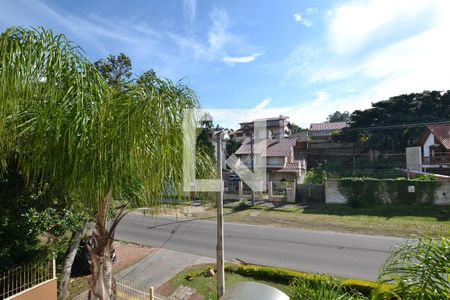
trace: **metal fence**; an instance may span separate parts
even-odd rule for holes
[[[324,203],[325,201],[325,189],[323,184],[297,184],[296,193],[297,191],[296,197],[296,201],[300,202],[304,202],[311,203],[311,202],[318,203]]]
[[[293,188],[295,182],[287,181],[272,181],[272,195],[275,196],[286,196],[286,192],[288,188]]]
[[[50,261],[41,262],[15,267],[0,274],[0,299],[6,299],[25,290],[52,279],[56,278],[55,259]]]
[[[127,300],[162,300],[162,298],[156,297],[154,291],[153,287],[147,290],[135,284],[128,282],[116,281],[116,299]]]

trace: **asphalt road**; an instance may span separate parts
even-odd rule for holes
[[[351,278],[375,280],[379,273],[379,269],[389,254],[391,247],[400,242],[400,238],[329,232],[248,225],[232,223],[225,223],[225,259],[231,261],[237,259],[250,263],[288,268],[307,272],[324,273]],[[215,257],[216,233],[216,223],[211,221],[178,221],[174,218],[166,217],[152,217],[135,214],[129,214],[123,219],[116,232],[117,239],[155,247],[159,247],[191,253],[206,256]]]

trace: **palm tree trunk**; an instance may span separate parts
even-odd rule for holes
[[[58,299],[61,300],[66,298],[69,284],[70,276],[73,263],[82,238],[84,235],[88,227],[87,223],[82,229],[72,234],[72,243],[70,247],[69,252],[66,258],[63,271],[63,276],[61,280],[59,288]]]
[[[104,300],[115,299],[115,284],[112,272],[112,263],[111,258],[112,250],[109,246],[104,249],[103,255],[101,256],[95,254],[91,257],[92,261],[91,269],[92,269],[91,285],[91,289],[93,294],[97,299]]]
[[[112,270],[112,260],[114,236],[117,225],[126,214],[125,210],[125,206],[122,206],[118,214],[112,221],[109,230],[106,229],[107,217],[108,209],[112,199],[112,190],[111,188],[105,197],[101,202],[100,200],[97,214],[96,227],[96,231],[94,234],[95,246],[92,247],[87,244],[87,249],[91,256],[91,266],[92,276],[90,281],[91,289],[91,293],[94,297],[94,299],[105,300],[115,299],[116,290]]]

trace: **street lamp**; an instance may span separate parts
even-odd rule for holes
[[[230,140],[228,134],[225,130],[221,130],[215,133],[217,140],[217,148],[216,169],[220,182],[220,190],[218,194],[216,203],[217,209],[217,243],[216,247],[217,281],[217,298],[220,299],[224,293],[225,289],[224,257],[224,240],[223,217],[223,203],[224,189],[222,171],[222,141]]]

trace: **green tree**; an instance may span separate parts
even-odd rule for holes
[[[289,123],[289,128],[291,132],[291,134],[294,134],[299,132],[303,129],[302,128],[294,123],[290,122],[292,123]]]
[[[93,295],[101,299],[110,299],[114,297],[111,255],[115,231],[119,222],[126,215],[125,205],[132,207],[156,205],[167,192],[176,192],[181,194],[183,137],[182,126],[184,109],[198,107],[196,94],[184,84],[158,79],[135,81],[125,90],[111,89],[106,81],[93,65],[83,56],[81,51],[62,35],[55,35],[50,31],[41,29],[10,28],[0,36],[0,161],[4,172],[8,155],[15,153],[18,158],[18,169],[23,175],[27,183],[42,184],[44,178],[71,195],[73,201],[90,209],[96,218],[95,248],[87,248],[92,258],[92,272],[91,287]],[[116,216],[107,228],[108,209],[117,204],[120,208]]]
[[[110,55],[105,59],[101,59],[95,62],[94,64],[97,69],[105,79],[110,86],[117,87],[122,87],[131,79],[132,73],[132,63],[130,58],[123,53],[118,54],[120,55]]]
[[[364,110],[357,110],[352,113],[350,128],[344,131],[335,138],[339,141],[346,141],[353,142],[363,148],[395,153],[404,152],[405,147],[417,145],[424,129],[425,125],[413,125],[420,124],[438,122],[449,122],[450,118],[450,91],[443,92],[437,91],[425,91],[421,93],[406,94],[392,97],[387,100],[373,103],[371,108]]]
[[[235,136],[231,134],[230,136],[230,140],[227,141],[226,146],[226,154],[227,158],[231,156],[233,154],[239,149],[242,144],[242,141],[236,141],[236,140]]]
[[[329,115],[328,114],[327,121],[332,122],[348,122],[351,120],[350,115],[351,114],[347,111],[342,112],[338,111],[335,111],[335,112]]]
[[[197,152],[201,152],[207,154],[213,162],[215,159],[215,150],[214,146],[212,142],[213,137],[214,129],[212,118],[209,114],[205,113],[204,115],[200,117],[200,126],[197,130],[197,137],[196,146]]]

